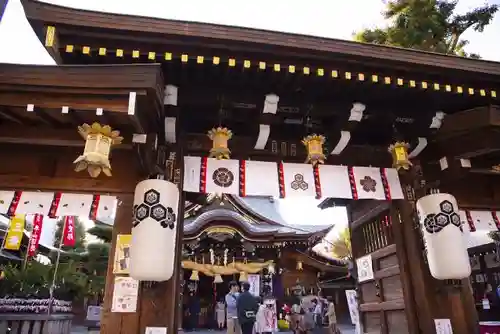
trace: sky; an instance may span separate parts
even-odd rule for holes
[[[48,0],[47,2],[59,5],[84,9],[192,21],[205,22],[271,30],[351,40],[353,32],[386,24],[381,14],[384,7],[384,0],[361,0],[339,1],[332,0],[286,1],[254,0],[250,1],[236,0],[221,0],[213,1],[199,0],[171,1],[143,0],[139,1],[125,0]],[[10,0],[0,27],[0,62],[35,64],[54,64],[34,34],[26,20],[19,0]],[[463,37],[471,41],[466,51],[480,54],[484,59],[500,61],[500,43],[494,41],[499,41],[500,31],[500,15],[499,13],[482,34],[472,31],[466,33]],[[485,3],[485,0],[459,0],[458,13]],[[500,0],[489,0],[486,2],[500,4]]]

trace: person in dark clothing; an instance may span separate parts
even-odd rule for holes
[[[199,316],[201,309],[200,301],[199,301],[198,297],[191,293],[189,300],[188,308],[189,312],[189,324],[191,329],[196,329],[198,326]]]
[[[240,295],[237,301],[237,310],[239,323],[241,327],[242,334],[252,334],[254,325],[256,320],[256,315],[258,311],[259,307],[256,297],[252,295],[249,291],[250,285],[245,281],[241,286],[243,291]]]

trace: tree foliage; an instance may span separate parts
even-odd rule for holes
[[[351,242],[350,231],[348,227],[340,231],[338,238],[332,241],[332,252],[334,257],[339,259],[346,260],[352,260],[352,253]]]
[[[478,32],[483,32],[485,27],[489,24],[498,10],[499,5],[495,4],[482,6],[469,11],[464,14],[454,14],[459,0],[389,0],[384,14],[385,18],[391,22],[387,28],[366,29],[355,34],[355,40],[362,42],[394,46],[468,57],[478,58],[480,56],[473,54],[467,54],[463,49],[470,42],[461,37],[467,30],[472,29]]]

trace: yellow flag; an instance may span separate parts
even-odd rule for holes
[[[25,222],[25,214],[19,214],[11,218],[9,228],[4,245],[4,248],[8,250],[19,250],[21,245],[24,232]]]

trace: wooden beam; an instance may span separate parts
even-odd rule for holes
[[[500,107],[491,105],[467,110],[452,114],[445,117],[443,124],[439,131],[439,137],[443,138],[455,134],[492,126],[500,126]]]
[[[97,178],[91,178],[85,170],[79,173],[74,171],[73,161],[81,154],[81,150],[61,147],[56,150],[49,147],[40,147],[34,150],[32,146],[19,146],[1,145],[0,150],[0,189],[62,191],[111,194],[133,193],[136,179],[141,176],[140,169],[135,163],[129,152],[123,151],[116,151],[111,158],[113,177],[108,177],[101,175]]]
[[[109,96],[105,97],[101,96],[60,94],[50,94],[50,92],[41,93],[35,92],[2,92],[0,95],[0,105],[14,107],[25,107],[29,104],[33,104],[37,108],[44,108],[61,110],[62,106],[67,106],[71,109],[95,111],[98,108],[102,108],[107,112],[112,112],[127,113],[128,109],[128,96]]]
[[[432,147],[422,153],[421,160],[434,161],[438,161],[443,155],[457,159],[468,159],[500,151],[500,127],[488,127],[474,130],[457,136],[442,138],[438,138],[432,143]]]
[[[57,129],[46,127],[31,127],[16,125],[5,124],[0,126],[0,144],[17,144],[28,145],[47,146],[70,147],[83,147],[85,142],[78,133],[77,129]],[[132,134],[126,132],[121,134],[124,136],[124,143],[113,147],[113,149],[132,149]]]

